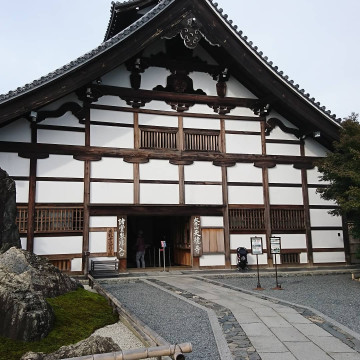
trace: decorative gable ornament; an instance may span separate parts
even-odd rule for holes
[[[199,21],[195,17],[191,12],[186,18],[182,20],[162,37],[166,39],[171,39],[180,34],[181,38],[184,40],[184,44],[187,48],[191,49],[195,49],[199,42],[203,38],[209,43],[213,46],[221,46],[215,40],[208,37],[204,35],[204,31],[201,30],[203,27]]]

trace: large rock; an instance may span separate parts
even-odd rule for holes
[[[6,252],[0,255],[0,320],[0,335],[14,339],[28,341],[32,341],[40,339],[46,336],[51,329],[54,321],[54,315],[52,309],[45,299],[47,297],[55,297],[76,289],[81,285],[77,282],[64,274],[45,259],[23,250],[12,247]]]
[[[74,345],[64,346],[55,352],[50,354],[39,353],[29,352],[22,356],[20,360],[54,360],[71,358],[78,357],[95,354],[108,353],[116,352],[121,350],[119,346],[109,337],[92,336],[82,341],[81,341]]]
[[[17,209],[16,204],[16,192],[15,181],[9,177],[9,176],[4,170],[0,168],[0,253],[2,253],[14,246],[20,248],[21,244],[17,225],[16,224]]]

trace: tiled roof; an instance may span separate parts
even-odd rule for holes
[[[113,46],[117,44],[140,28],[158,14],[170,4],[178,0],[160,0],[158,4],[145,15],[128,27],[100,45],[96,48],[71,62],[41,78],[7,93],[0,95],[0,104],[8,100],[16,97],[43,85],[51,81],[84,64]],[[261,59],[269,68],[291,88],[330,119],[338,123],[342,122],[340,118],[337,119],[335,114],[333,114],[323,106],[313,97],[303,89],[285,74],[281,71],[258,48],[245,36],[241,30],[238,30],[238,26],[233,24],[233,21],[228,18],[228,15],[223,13],[223,9],[218,7],[218,3],[213,0],[206,0],[216,11],[221,17],[257,57]],[[140,0],[129,0],[124,2],[112,2],[112,6],[125,6]]]

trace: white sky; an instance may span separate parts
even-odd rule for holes
[[[359,64],[360,12],[360,0],[216,0],[219,4],[239,28],[275,65],[325,106],[338,116],[342,118],[353,112],[360,112],[360,68]],[[62,66],[96,47],[102,42],[110,16],[111,0],[0,0],[0,49],[2,49],[0,59],[0,94],[24,85]]]

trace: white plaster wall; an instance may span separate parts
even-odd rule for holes
[[[249,98],[253,99],[257,99],[257,97],[244,86],[232,76],[231,75],[229,79],[227,82],[227,92],[226,96],[228,97]]]
[[[91,121],[105,122],[116,123],[125,124],[129,124],[133,125],[134,121],[134,118],[133,113],[129,112],[124,112],[108,110],[90,109],[90,117]]]
[[[171,73],[167,70],[163,68],[152,67],[147,69],[141,75],[141,82],[140,89],[148,90],[152,90],[155,86],[161,85],[166,88],[166,84],[167,78]]]
[[[93,203],[124,204],[133,204],[133,183],[100,183],[92,182],[90,186],[90,202]]]
[[[279,237],[281,238],[281,248],[284,249],[305,249],[307,248],[306,241],[306,235],[304,234],[272,234],[272,236]]]
[[[29,176],[30,168],[30,161],[29,159],[25,159],[18,156],[17,153],[12,153],[0,152],[0,167],[4,170],[11,176]]]
[[[106,74],[101,77],[102,85],[108,85],[120,87],[131,87],[130,82],[130,72],[127,71],[125,65],[122,65]]]
[[[216,87],[216,81],[213,80],[212,76],[206,73],[197,72],[193,72],[189,75],[193,82],[193,86],[194,90],[202,89],[208,96],[217,96]]]
[[[260,132],[261,130],[259,121],[255,121],[237,120],[225,120],[225,130],[234,131],[249,131]]]
[[[313,255],[313,259],[314,263],[328,263],[345,262],[345,256],[344,252],[314,252]]]
[[[189,112],[193,113],[202,114],[214,114],[214,112],[213,108],[209,107],[208,105],[202,104],[195,104],[194,106],[190,107]]]
[[[309,204],[312,205],[332,205],[336,206],[336,202],[332,200],[327,201],[327,200],[322,199],[320,196],[320,194],[316,193],[316,188],[310,188],[308,189],[309,199]]]
[[[37,176],[42,177],[61,177],[65,178],[69,177],[74,178],[84,178],[84,165],[83,161],[74,160],[73,156],[65,155],[51,155],[46,159],[42,159],[38,160],[37,165]]]
[[[228,182],[251,182],[262,183],[262,169],[256,167],[251,163],[237,163],[235,166],[227,168],[227,178]]]
[[[29,182],[27,181],[21,181],[17,180],[16,182],[15,180],[16,186],[16,202],[19,203],[23,203],[23,202],[27,203],[29,199],[28,200],[29,190]]]
[[[223,217],[221,216],[201,216],[201,226],[204,227],[222,227],[224,226],[223,221]]]
[[[63,126],[78,127],[83,128],[86,126],[83,124],[79,123],[79,120],[71,113],[73,112],[68,111],[63,115],[59,117],[50,117],[43,120],[40,124],[43,125]]]
[[[270,135],[266,136],[266,139],[275,140],[288,140],[297,141],[299,140],[295,135],[288,133],[283,132],[280,128],[281,127],[276,126],[271,132]]]
[[[90,253],[94,253],[105,252],[107,251],[107,246],[106,248],[107,242],[107,233],[105,232],[90,232],[89,235],[89,249]]]
[[[96,103],[98,105],[106,105],[113,106],[130,108],[129,105],[126,104],[126,101],[122,100],[120,97],[116,96],[110,96],[108,95],[100,97]]]
[[[163,101],[152,101],[148,103],[141,109],[146,109],[164,111],[171,111],[175,113],[177,113],[173,110],[172,110],[171,106],[167,104]],[[192,112],[192,107],[191,110]]]
[[[185,185],[185,204],[223,204],[222,193],[222,185]]]
[[[269,182],[272,183],[289,183],[300,184],[302,183],[301,174],[301,170],[297,169],[296,169],[291,165],[284,165],[278,164],[273,168],[269,168],[268,170],[268,174]]]
[[[140,184],[140,204],[179,204],[179,184]]]
[[[82,271],[82,259],[80,258],[75,258],[71,260],[71,271]]]
[[[82,236],[66,236],[62,237],[34,237],[34,253],[39,255],[72,254],[78,253],[82,253],[82,240],[83,242]]]
[[[269,155],[279,155],[296,156],[300,156],[300,145],[296,144],[285,144],[267,143],[266,146],[266,153]]]
[[[117,217],[115,216],[90,216],[89,225],[91,227],[117,227]]]
[[[271,187],[270,185],[269,190],[270,205],[303,205],[303,201],[302,188],[295,188],[275,187]]]
[[[267,265],[268,263],[267,259],[267,255],[265,254],[261,254],[263,255],[258,255],[258,261],[259,265]],[[250,252],[247,257],[248,263],[248,265],[256,265],[257,263],[256,255],[252,255]],[[236,254],[234,254],[235,256],[236,258]],[[235,263],[236,265],[236,261],[235,259]],[[254,280],[254,284],[255,286],[255,282]]]
[[[19,119],[6,126],[1,128],[0,135],[0,141],[21,142],[31,142],[31,134],[30,123],[25,119]]]
[[[251,249],[251,237],[260,237],[262,238],[263,248],[265,251],[266,247],[266,238],[265,234],[230,234],[230,248],[231,250],[235,250],[239,247],[244,247],[248,249]]]
[[[156,126],[170,127],[177,128],[178,126],[178,117],[176,116],[157,115],[155,114],[144,114],[140,113],[139,116],[139,125]]]
[[[44,111],[45,110],[47,111],[56,110],[60,108],[60,106],[68,102],[74,102],[80,104],[78,105],[82,105],[82,101],[78,99],[77,95],[75,93],[71,93],[53,102],[52,102],[41,108],[40,107],[40,111]]]
[[[228,186],[228,200],[229,204],[264,204],[263,195],[263,190],[262,186]]]
[[[307,253],[303,252],[305,253],[300,253],[300,262],[301,264],[305,264],[308,263],[308,257]]]
[[[193,117],[184,117],[183,120],[183,128],[201,129],[220,130],[220,120],[216,119],[195,118]]]
[[[339,216],[333,216],[327,212],[330,210],[322,209],[310,209],[310,215],[311,225],[312,227],[317,226],[336,226],[341,227],[342,225],[342,218]]]
[[[185,181],[217,181],[221,182],[222,180],[221,167],[217,166],[214,166],[211,162],[207,162],[195,161],[192,165],[188,165],[184,166],[184,175]]]
[[[320,178],[320,176],[323,175],[319,172],[317,167],[316,167],[313,169],[307,170],[308,185],[309,184],[326,184],[330,182],[321,181]]]
[[[38,181],[36,185],[36,202],[49,203],[82,203],[83,201],[84,187],[82,182],[76,182],[42,181]]]
[[[307,138],[305,141],[305,156],[312,156],[325,157],[326,155],[329,151],[315,140],[311,138]]]
[[[21,248],[25,250],[27,250],[27,238],[22,238],[22,237],[20,238],[21,244]]]
[[[119,179],[128,179],[133,180],[133,164],[124,162],[123,159],[117,158],[107,158],[103,157],[100,161],[95,161],[91,162],[91,178]]]
[[[103,126],[91,125],[91,134],[90,139],[91,146],[109,147],[122,148],[134,148],[134,128],[127,128],[108,126]]]
[[[71,145],[85,145],[85,133],[83,132],[64,131],[52,130],[38,129],[38,143],[60,144]]]
[[[311,232],[312,236],[312,240],[313,248],[343,248],[344,246],[343,235],[343,231],[341,230],[314,230]]]
[[[262,151],[261,146],[261,135],[252,135],[230,134],[226,134],[226,153],[253,154],[261,154]]]
[[[202,255],[199,259],[199,263],[200,267],[203,266],[225,266],[225,255],[221,254],[209,254],[207,255]]]
[[[179,181],[179,175],[178,166],[170,164],[168,160],[158,160],[154,159],[145,164],[140,164],[140,180],[166,180]]]
[[[236,107],[235,109],[231,110],[229,114],[227,115],[242,116],[246,116],[251,117],[258,118],[258,116],[254,114],[254,113],[251,109],[243,107]]]

